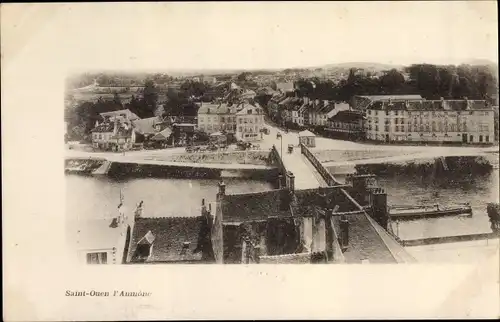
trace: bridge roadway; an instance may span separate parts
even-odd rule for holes
[[[295,189],[310,189],[328,186],[320,174],[305,156],[301,152],[300,147],[294,147],[293,152],[288,154],[288,150],[283,152],[283,154],[278,150],[284,165],[286,169],[294,174],[295,178]]]
[[[227,163],[229,164],[213,163],[205,163],[183,162],[179,162],[167,161],[151,159],[137,158],[117,155],[118,156],[93,157],[95,159],[102,159],[110,162],[121,163],[128,163],[150,165],[157,165],[177,167],[188,168],[228,170],[270,170],[276,167],[265,165],[243,164]],[[92,159],[91,156],[67,156],[66,159],[80,159],[85,160]]]

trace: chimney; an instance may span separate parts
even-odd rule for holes
[[[309,98],[306,96],[304,96],[304,102],[305,104],[309,104]]]
[[[135,217],[134,215],[135,219],[136,219],[141,217],[143,212],[143,201],[141,200],[137,206],[136,207],[135,213],[134,211]]]
[[[202,216],[206,214],[206,210],[205,199],[203,198],[202,200],[201,213]]]
[[[225,191],[226,187],[224,182],[221,180],[219,184],[219,195],[221,196],[225,196]]]
[[[294,192],[295,184],[295,177],[293,173],[291,172],[289,172],[289,188],[291,192]]]

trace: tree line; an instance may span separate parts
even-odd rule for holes
[[[215,89],[205,83],[197,81],[187,80],[177,89],[170,88],[165,92],[161,92],[153,78],[145,79],[144,88],[140,95],[132,95],[129,102],[123,103],[119,93],[115,92],[113,98],[107,100],[100,97],[94,102],[90,101],[84,102],[74,105],[70,103],[65,106],[65,120],[68,124],[67,128],[68,134],[68,140],[88,140],[90,137],[90,131],[94,128],[96,121],[101,121],[100,113],[128,109],[141,118],[146,118],[156,116],[172,115],[179,116],[196,116],[198,107],[197,103],[203,101],[211,101],[216,95],[221,95],[224,90],[223,88]],[[68,97],[68,101],[71,101],[71,97]]]
[[[498,90],[498,80],[496,71],[487,66],[476,66],[464,65],[456,66],[450,65],[444,66],[425,64],[415,64],[405,68],[403,72],[395,69],[387,71],[380,77],[375,77],[368,74],[357,73],[355,69],[351,69],[347,78],[335,83],[330,80],[322,80],[317,78],[307,79],[301,79],[296,82],[296,93],[300,96],[307,96],[313,99],[321,99],[339,101],[348,101],[355,95],[386,95],[409,94],[418,94],[427,99],[462,99],[466,97],[470,99],[482,99],[491,101]]]

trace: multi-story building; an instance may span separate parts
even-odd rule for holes
[[[247,102],[236,105],[236,138],[240,140],[247,141],[256,141],[262,139],[262,130],[264,126],[264,114],[263,110],[258,103],[251,104]]]
[[[366,110],[367,121],[365,127],[367,139],[388,142],[394,141],[460,143],[476,143],[491,144],[494,140],[494,119],[492,107],[487,105],[486,101],[480,100],[442,100],[398,101],[376,101],[371,103]]]
[[[100,115],[102,118],[102,122],[96,121],[96,125],[92,131],[92,143],[94,148],[103,149],[126,150],[132,147],[136,140],[136,132],[134,129],[133,122],[141,119],[136,115],[127,109],[123,110],[101,113]]]
[[[236,133],[236,106],[228,106],[227,104],[219,103],[221,104],[203,103],[202,104],[198,111],[198,129],[209,134],[216,132],[223,131],[230,133]]]
[[[333,116],[328,119],[328,125],[325,129],[325,132],[332,137],[351,140],[356,140],[363,139],[365,135],[364,124],[364,120],[365,118],[362,112],[358,111],[348,110],[341,110]]]

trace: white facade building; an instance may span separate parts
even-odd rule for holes
[[[237,105],[236,120],[236,138],[243,141],[257,141],[261,140],[263,135],[261,131],[264,126],[264,112],[260,105],[256,103],[255,104],[245,103],[247,102]]]
[[[472,100],[438,100],[430,101],[422,100],[420,101],[374,102],[367,107],[366,114],[367,121],[365,125],[366,139],[389,142],[398,141],[421,142],[468,143],[491,144],[494,140],[494,118],[492,108],[486,105],[486,101]]]

